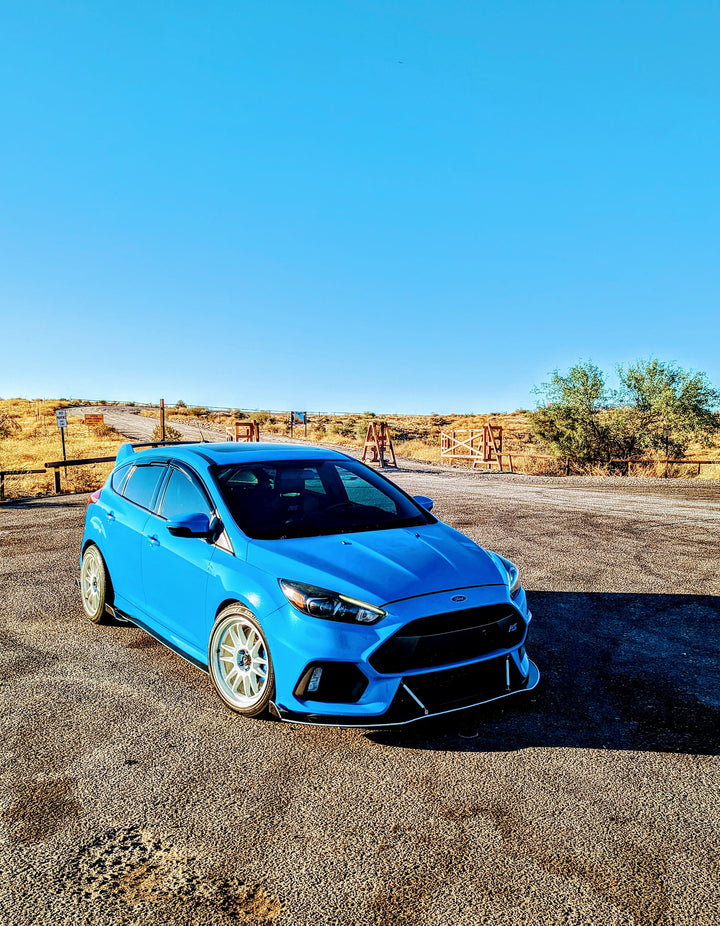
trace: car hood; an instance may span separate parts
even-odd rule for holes
[[[362,532],[338,535],[274,540],[254,540],[249,543],[247,559],[250,564],[278,577],[320,586],[380,606],[405,598],[453,589],[492,585],[507,585],[507,576],[497,560],[468,538],[448,526],[438,523],[421,527]]]

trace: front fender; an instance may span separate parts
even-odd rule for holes
[[[207,598],[209,626],[208,635],[220,609],[231,601],[238,601],[250,610],[262,623],[273,613],[287,603],[276,579],[267,573],[247,563],[247,561],[218,548],[210,564],[208,577]]]

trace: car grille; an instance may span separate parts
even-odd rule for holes
[[[406,625],[379,647],[368,659],[375,670],[382,673],[398,673],[476,659],[498,650],[509,649],[521,643],[526,631],[525,621],[513,607],[507,604],[501,604],[435,615],[418,619]]]
[[[404,684],[430,713],[456,709],[489,700],[523,689],[527,683],[527,677],[521,674],[512,658],[503,656],[459,668],[432,672],[408,677],[403,680]]]

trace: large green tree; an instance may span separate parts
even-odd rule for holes
[[[564,374],[554,370],[549,381],[536,388],[535,392],[543,397],[544,401],[530,416],[531,429],[538,438],[559,456],[570,457],[585,463],[610,460],[613,449],[612,431],[607,410],[613,401],[613,396],[608,388],[604,373],[591,362],[580,361]]]
[[[554,370],[550,380],[536,390],[543,400],[530,416],[531,430],[553,453],[589,464],[637,455],[651,456],[654,451],[676,456],[682,455],[691,439],[707,445],[720,430],[720,419],[714,410],[720,405],[720,392],[712,386],[704,373],[685,371],[676,364],[649,359],[616,368],[621,387],[615,391],[608,387],[605,375],[593,362],[578,362],[565,375]]]
[[[651,359],[637,362],[625,368],[620,365],[617,370],[621,385],[619,397],[629,431],[635,436],[634,449],[641,452],[651,450],[662,451],[672,456],[682,455],[691,439],[707,445],[720,428],[720,422],[714,410],[720,403],[720,392],[712,386],[705,373],[685,371],[675,364]]]

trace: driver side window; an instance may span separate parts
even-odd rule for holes
[[[159,514],[167,520],[184,514],[199,513],[207,514],[209,518],[214,514],[205,493],[197,481],[181,470],[173,468],[167,483]]]

